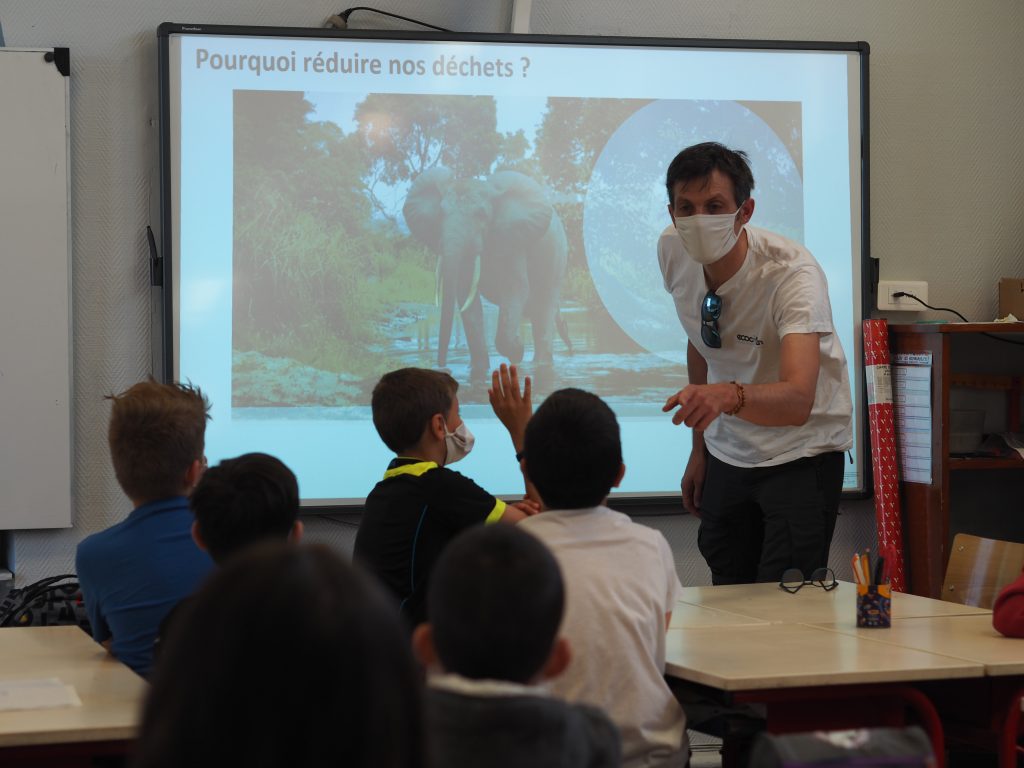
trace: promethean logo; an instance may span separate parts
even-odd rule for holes
[[[756,346],[762,346],[764,342],[760,339],[755,336],[749,336],[741,334],[737,334],[736,338],[740,341],[750,343]]]

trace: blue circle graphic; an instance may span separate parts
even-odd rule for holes
[[[803,186],[800,173],[788,149],[768,124],[750,109],[734,101],[656,100],[629,116],[613,133],[595,163],[584,204],[583,237],[588,265],[596,290],[613,319],[638,345],[668,360],[685,364],[686,338],[679,323],[671,296],[665,291],[656,251],[659,236],[671,222],[664,180],[668,164],[682,148],[705,141],[717,141],[729,147],[748,152],[755,181],[755,213],[751,223],[803,242]],[[798,103],[780,105],[782,109],[799,110]],[[793,125],[800,126],[798,110]]]

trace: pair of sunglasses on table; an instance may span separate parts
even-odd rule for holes
[[[810,585],[820,587],[827,591],[831,591],[839,585],[832,570],[826,567],[822,567],[814,570],[811,574],[809,579],[806,579],[802,571],[794,568],[785,571],[779,584],[780,588],[794,594],[804,586]]]

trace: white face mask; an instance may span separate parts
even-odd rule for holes
[[[713,264],[726,255],[736,245],[739,235],[734,226],[738,212],[716,215],[694,215],[675,218],[675,225],[683,243],[684,252],[695,261],[703,265]]]
[[[444,464],[446,466],[456,462],[467,456],[471,451],[475,443],[475,438],[466,426],[464,421],[453,432],[449,432],[445,424],[445,432],[446,456]]]

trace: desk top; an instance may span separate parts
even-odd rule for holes
[[[834,624],[820,624],[816,627],[887,643],[971,661],[983,664],[987,674],[992,676],[1024,674],[1024,640],[1004,637],[993,628],[990,614],[966,616],[954,616],[908,619],[896,622],[888,629],[858,629],[853,621]]]
[[[901,682],[984,676],[984,666],[979,663],[886,643],[866,637],[802,624],[775,624],[735,627],[712,627],[701,629],[672,629],[667,632],[666,674],[726,691],[741,691],[834,685]]]
[[[689,587],[682,590],[679,601],[747,617],[778,623],[841,624],[854,622],[856,601],[856,584],[841,581],[837,588],[827,592],[819,587],[808,585],[792,595],[773,583],[747,584],[710,587]],[[894,621],[906,618],[937,616],[980,615],[990,616],[991,612],[985,609],[903,593],[892,593],[892,616]]]
[[[713,627],[768,625],[767,621],[690,603],[678,602],[674,605],[669,629],[691,629]]]
[[[139,721],[140,704],[147,687],[145,681],[112,657],[77,626],[0,628],[0,682],[54,677],[74,687],[83,705],[78,707],[0,712],[0,747],[134,739]]]

